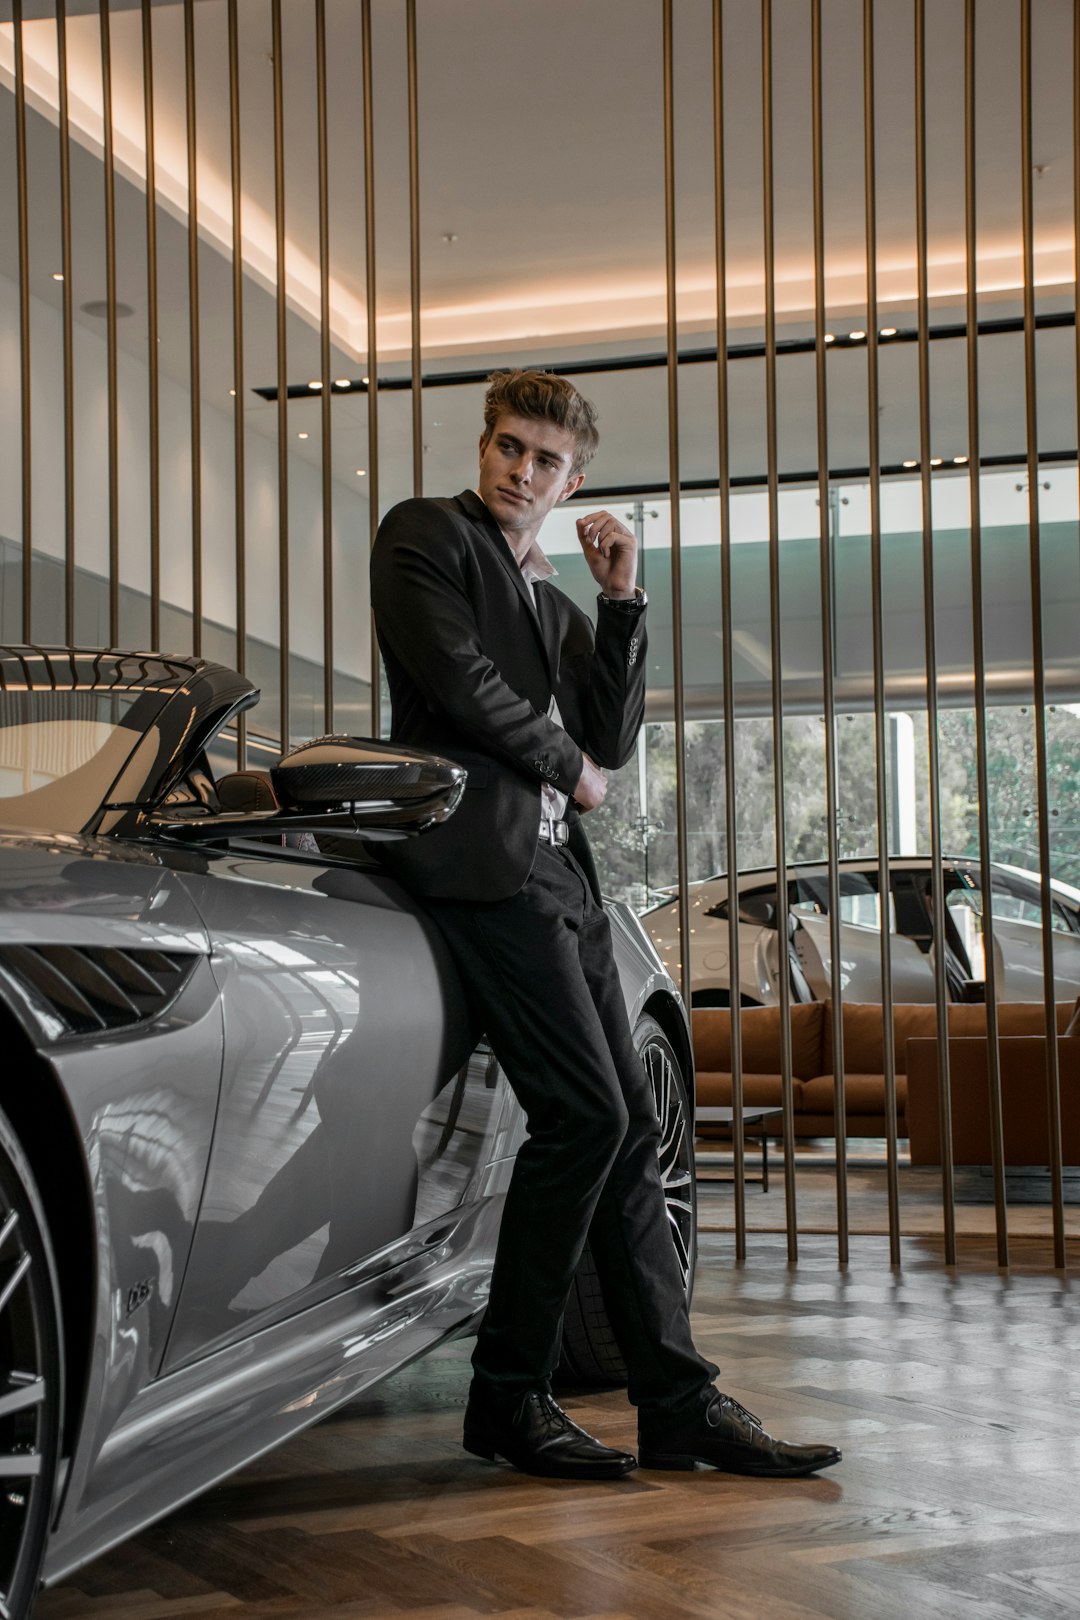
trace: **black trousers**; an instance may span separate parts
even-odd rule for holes
[[[566,848],[540,843],[531,875],[518,895],[495,903],[428,901],[431,916],[447,939],[477,1015],[526,1115],[529,1133],[518,1155],[506,1202],[488,1305],[473,1355],[474,1374],[498,1397],[547,1386],[558,1360],[562,1313],[586,1239],[595,1260],[607,1312],[629,1374],[629,1399],[641,1408],[673,1412],[700,1399],[718,1371],[694,1349],[680,1271],[670,1234],[657,1157],[658,1127],[648,1079],[632,1042],[612,949],[608,918],[597,905],[581,868]]]

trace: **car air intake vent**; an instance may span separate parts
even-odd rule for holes
[[[162,1014],[188,981],[200,957],[194,953],[169,953],[152,950],[47,945],[0,947],[0,966],[47,1027],[52,1040],[128,1029]]]

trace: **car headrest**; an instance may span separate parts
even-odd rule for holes
[[[219,779],[216,784],[219,801],[223,810],[240,814],[257,811],[275,811],[281,807],[273,788],[269,772],[255,768],[231,773]]]

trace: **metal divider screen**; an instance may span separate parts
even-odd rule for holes
[[[1080,12],[1045,0],[749,0],[620,0],[547,0],[473,1],[464,29],[438,0],[54,0],[0,0],[0,344],[12,383],[0,405],[0,629],[6,644],[149,648],[220,659],[262,686],[260,707],[218,746],[243,768],[317,733],[386,734],[391,713],[368,603],[367,562],[381,516],[400,500],[472,487],[486,378],[502,366],[538,366],[568,375],[599,407],[602,443],[583,490],[554,511],[543,536],[562,589],[591,612],[594,594],[573,528],[580,500],[634,526],[650,602],[648,712],[634,761],[614,776],[590,836],[607,893],[634,906],[691,1013],[696,1051],[700,1217],[745,1259],[758,1234],[835,1234],[838,1264],[860,1251],[899,1266],[917,1245],[958,1265],[972,1243],[1066,1267],[1080,1198],[1080,1038],[1068,1032],[1080,989],[1080,487],[1077,475]]]

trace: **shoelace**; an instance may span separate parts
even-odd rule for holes
[[[547,1422],[560,1428],[571,1427],[576,1427],[568,1416],[549,1393],[540,1391],[527,1393],[518,1409],[519,1415],[528,1401],[535,1399],[539,1412]]]
[[[539,1405],[546,1419],[551,1423],[562,1429],[568,1428],[573,1429],[577,1427],[550,1394],[544,1393],[539,1396]]]
[[[715,1398],[721,1408],[744,1420],[751,1426],[763,1431],[763,1425],[760,1419],[732,1397],[718,1392]]]

